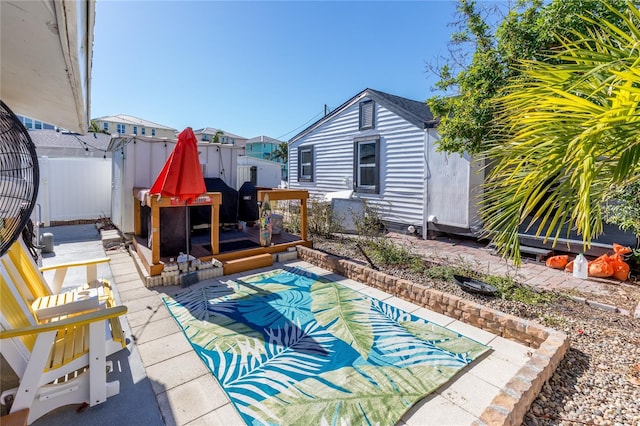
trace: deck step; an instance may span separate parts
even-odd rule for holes
[[[264,253],[256,255],[227,261],[223,262],[224,275],[228,275],[236,273],[273,265],[273,256],[269,253]]]

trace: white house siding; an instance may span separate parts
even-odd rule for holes
[[[381,155],[381,163],[382,167],[380,181],[381,198],[377,204],[383,215],[384,219],[397,224],[421,226],[423,221],[424,167],[424,131],[411,124],[391,111],[379,107],[377,113],[377,128],[382,136]]]
[[[359,132],[359,102],[366,99],[360,99],[340,113],[291,145],[289,150],[290,188],[308,189],[311,196],[322,196],[328,192],[338,191],[352,188],[353,178],[353,150],[354,138],[372,135],[380,135],[380,194],[354,194],[377,208],[383,219],[396,223],[421,225],[423,217],[424,153],[424,132],[391,111],[376,103],[376,128]],[[314,182],[297,182],[298,160],[297,147],[314,145]]]

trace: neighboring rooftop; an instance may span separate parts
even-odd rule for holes
[[[90,132],[84,135],[72,132],[56,130],[32,130],[29,134],[35,146],[39,156],[46,155],[52,157],[72,157],[86,155],[96,152],[101,156],[105,155],[110,156],[107,149],[111,138],[109,134]]]
[[[278,140],[267,136],[261,135],[263,136],[259,136],[251,138],[247,140],[247,144],[254,143],[268,143],[279,144],[283,142],[284,141]]]
[[[289,143],[293,142],[322,124],[326,122],[350,106],[364,98],[368,98],[372,99],[377,103],[392,111],[418,127],[423,129],[435,127],[438,122],[433,116],[426,102],[413,100],[406,98],[367,88],[357,94],[331,112],[306,128],[289,140]]]
[[[167,126],[153,122],[129,115],[123,114],[118,114],[116,115],[99,117],[91,119],[94,121],[103,121],[121,123],[138,126],[177,131],[177,129]]]
[[[232,138],[241,139],[245,140],[246,138],[223,130],[211,127],[207,127],[195,130],[194,129],[194,134],[198,135],[199,134],[211,135],[213,136],[214,135],[218,132],[222,132],[224,136],[226,136]]]

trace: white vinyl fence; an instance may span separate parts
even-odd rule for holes
[[[50,226],[51,222],[99,219],[111,216],[111,167],[111,158],[57,158],[39,157],[40,182],[36,207],[33,214],[34,220],[43,222],[45,226]]]

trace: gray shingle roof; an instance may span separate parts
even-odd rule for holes
[[[372,99],[377,103],[392,111],[417,127],[423,129],[435,127],[438,123],[425,102],[417,101],[368,88],[351,98],[328,114],[309,126],[289,140],[289,144],[293,142],[336,115],[359,99],[364,97],[368,97]]]
[[[107,134],[99,133],[88,133],[84,135],[68,132],[52,130],[33,130],[28,132],[37,149],[38,148],[66,148],[83,149],[87,147],[92,150],[102,151],[106,152],[111,136]]]

